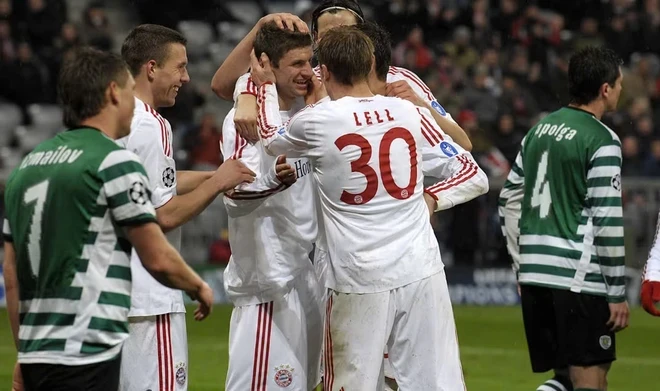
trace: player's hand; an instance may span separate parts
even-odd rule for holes
[[[295,171],[292,166],[287,163],[285,155],[279,155],[276,161],[276,165],[275,169],[277,178],[283,183],[288,186],[293,185],[297,179]]]
[[[435,211],[435,209],[437,205],[436,200],[429,194],[425,192],[423,195],[424,197],[425,202],[429,212],[429,216],[432,216]]]
[[[198,307],[194,310],[194,320],[200,321],[206,318],[212,312],[213,300],[213,291],[207,283],[203,282],[199,289],[195,292],[191,292],[189,295],[192,299],[198,301],[199,303]]]
[[[645,280],[642,282],[641,295],[641,302],[642,306],[646,312],[654,316],[660,316],[660,311],[656,307],[656,303],[660,302],[660,282],[656,281]]]
[[[607,327],[608,325],[614,333],[622,330],[628,326],[629,318],[629,309],[626,301],[619,303],[609,303],[610,314],[610,318],[607,323]]]
[[[257,121],[258,112],[256,98],[255,96],[248,94],[241,94],[237,101],[236,110],[234,116],[234,122],[237,133],[243,138],[252,144],[256,143],[260,139],[259,137]]]
[[[418,106],[422,107],[426,107],[425,101],[415,93],[411,86],[405,81],[401,80],[393,83],[388,83],[386,86],[386,91],[388,96],[392,97],[396,97],[407,100]]]
[[[305,101],[306,105],[314,104],[324,98],[328,95],[325,87],[323,83],[314,75],[308,81],[308,91],[305,97]]]
[[[17,361],[14,368],[12,384],[12,391],[24,391],[24,388],[22,374],[20,367],[20,365]]]
[[[271,22],[275,22],[278,27],[282,29],[287,29],[292,31],[296,30],[305,33],[309,33],[309,29],[307,24],[301,19],[297,16],[293,14],[287,13],[276,13],[274,14],[270,14],[263,17],[258,21],[258,27],[260,28],[265,24]]]
[[[240,184],[245,183],[251,183],[255,181],[256,174],[239,161],[234,159],[228,159],[219,167],[213,175],[212,179],[214,179],[218,185],[220,192],[225,192],[234,188]]]
[[[274,84],[277,81],[271,67],[270,61],[266,53],[262,53],[258,60],[255,53],[253,49],[250,56],[251,58],[251,78],[255,85],[259,87],[264,84],[269,82]]]

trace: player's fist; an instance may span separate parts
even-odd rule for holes
[[[305,33],[309,33],[309,29],[307,24],[301,19],[297,16],[293,14],[287,13],[276,13],[267,15],[261,18],[257,24],[259,28],[265,24],[270,22],[274,22],[279,28],[284,29],[288,29],[292,31],[299,31]]]
[[[240,184],[245,183],[251,183],[255,181],[256,174],[239,161],[234,159],[228,159],[217,169],[212,178],[218,186],[220,192],[225,192],[234,188]]]
[[[259,137],[257,121],[258,112],[257,107],[256,96],[249,94],[241,94],[237,100],[236,110],[234,116],[234,122],[237,133],[244,139],[253,144],[259,141]]]
[[[388,83],[386,86],[386,91],[388,96],[392,97],[396,97],[407,100],[411,102],[417,106],[424,107],[426,106],[424,100],[417,95],[410,85],[405,81],[401,80],[393,83]]]
[[[276,79],[270,63],[270,59],[266,53],[262,53],[258,59],[253,49],[250,56],[251,58],[251,78],[254,84],[259,87],[266,83],[275,83]]]
[[[280,181],[288,186],[293,185],[297,179],[295,171],[292,166],[287,163],[285,155],[278,155],[275,168],[276,176]]]
[[[194,312],[194,316],[195,320],[200,321],[204,319],[212,312],[213,300],[213,292],[209,285],[205,282],[203,282],[197,291],[190,294],[189,295],[191,298],[199,302],[198,308]]]
[[[641,304],[645,311],[654,316],[660,316],[660,311],[656,307],[656,303],[660,302],[660,282],[656,281],[644,280],[642,284],[641,293]]]
[[[12,384],[12,391],[24,391],[24,388],[22,374],[21,370],[20,365],[17,361],[14,368]]]

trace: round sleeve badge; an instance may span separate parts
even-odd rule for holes
[[[146,188],[144,184],[139,181],[135,181],[131,186],[128,191],[129,198],[134,204],[142,205],[146,204],[147,200]]]
[[[173,186],[175,182],[176,176],[174,169],[172,167],[168,167],[163,171],[162,176],[162,180],[163,184],[167,187],[171,187]]]
[[[439,144],[440,148],[444,154],[448,157],[452,157],[458,155],[458,152],[456,148],[451,144],[448,142],[444,141]]]

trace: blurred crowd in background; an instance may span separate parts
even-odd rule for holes
[[[659,198],[652,181],[633,178],[660,178],[660,0],[573,0],[569,1],[477,0],[360,0],[367,16],[389,30],[393,41],[393,64],[412,70],[425,80],[438,100],[471,137],[474,155],[492,180],[490,195],[435,216],[434,223],[446,263],[461,265],[506,265],[509,261],[500,234],[495,208],[497,193],[519,149],[521,139],[539,117],[568,103],[567,79],[568,61],[572,51],[588,45],[608,45],[624,58],[624,81],[619,110],[603,119],[622,139],[624,185],[629,181],[625,199],[626,228],[630,266],[640,266],[653,234]],[[218,152],[222,120],[231,106],[221,102],[209,91],[211,76],[229,51],[263,14],[278,11],[296,13],[309,22],[315,2],[307,0],[271,1],[249,1],[197,0],[193,3],[176,0],[0,0],[0,100],[20,108],[22,132],[3,135],[8,147],[21,151],[22,134],[36,131],[35,117],[39,107],[56,103],[55,84],[60,62],[68,50],[83,43],[105,50],[118,50],[127,32],[138,23],[157,23],[181,30],[188,38],[192,82],[181,90],[176,106],[162,111],[175,130],[178,169],[212,169],[223,161]],[[208,212],[200,229],[189,228],[189,241],[197,240],[193,259],[226,262],[229,252],[225,237],[217,238],[227,221],[220,206]]]

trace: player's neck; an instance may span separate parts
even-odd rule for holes
[[[118,139],[119,132],[116,123],[116,116],[111,115],[104,110],[102,112],[95,116],[87,119],[81,122],[81,127],[86,127],[98,129],[102,133],[108,137],[114,140]]]
[[[288,111],[292,108],[295,101],[295,97],[294,99],[289,99],[282,97],[279,93],[278,95],[279,105],[280,111]]]
[[[380,80],[376,75],[372,74],[370,77],[369,82],[370,88],[374,95],[379,95],[386,96],[387,94],[387,81],[385,80]]]
[[[362,81],[350,86],[345,85],[337,83],[332,83],[334,84],[331,88],[327,88],[328,94],[332,100],[337,100],[346,97],[354,97],[358,98],[365,97],[373,97],[374,95],[366,81]]]
[[[136,82],[134,95],[137,98],[156,110],[153,93],[151,89],[151,84],[146,80],[138,76],[135,80]]]
[[[597,101],[595,101],[585,105],[571,104],[568,105],[571,107],[582,110],[591,114],[600,121],[605,112],[605,108],[603,104]]]

